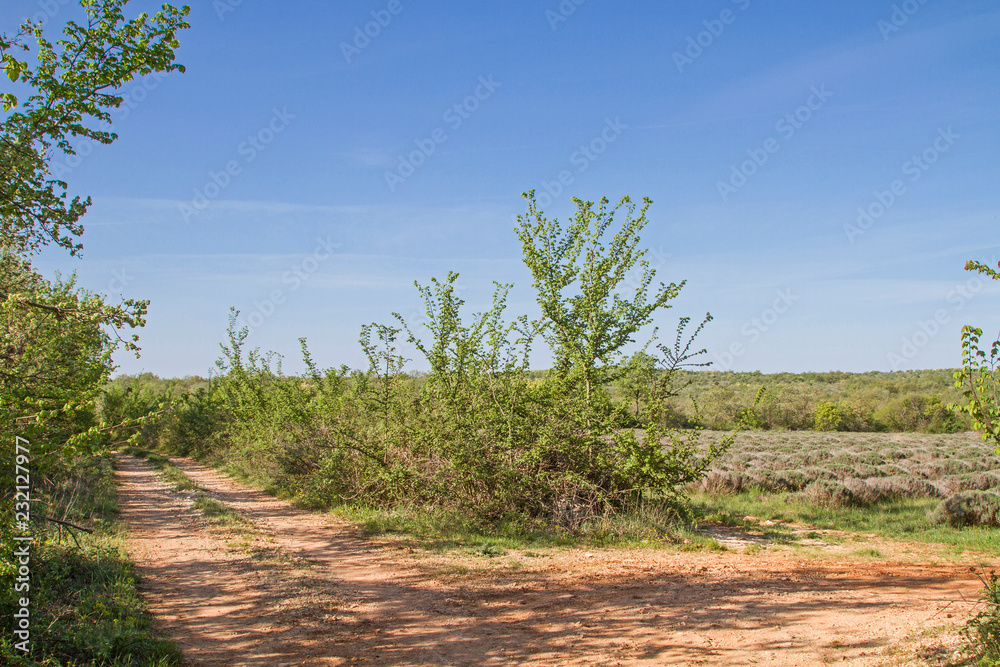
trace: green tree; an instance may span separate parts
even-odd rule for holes
[[[622,348],[633,342],[637,333],[652,322],[654,313],[678,295],[684,283],[659,284],[654,293],[649,293],[657,272],[643,258],[647,250],[639,247],[640,233],[647,223],[646,212],[652,202],[646,197],[637,217],[635,204],[626,196],[610,209],[608,199],[602,197],[595,211],[594,203],[573,198],[578,210],[564,231],[558,220],[548,220],[537,207],[533,190],[523,195],[528,200],[528,213],[518,217],[517,233],[522,244],[524,262],[531,272],[545,327],[542,331],[554,354],[554,372],[560,379],[582,384],[587,405],[591,406],[593,393],[614,377]],[[640,270],[638,285],[629,292],[622,284],[629,273],[638,266]],[[617,229],[610,241],[604,237],[610,228]],[[614,228],[619,211],[626,217]]]
[[[63,29],[63,37],[53,44],[38,23],[25,21],[14,34],[0,34],[0,63],[12,87],[0,94],[7,115],[0,126],[0,295],[5,326],[0,344],[5,354],[1,363],[0,399],[15,412],[23,408],[37,420],[53,409],[71,410],[88,403],[114,367],[110,354],[120,347],[137,352],[137,334],[122,338],[122,329],[143,327],[148,300],[127,300],[119,305],[108,304],[102,296],[77,290],[73,280],[49,283],[31,267],[28,258],[50,243],[76,254],[82,247],[77,238],[84,232],[80,221],[91,201],[68,197],[66,182],[53,178],[49,167],[57,153],[75,154],[74,143],[85,140],[108,144],[118,138],[109,128],[110,110],[121,105],[120,86],[138,76],[184,69],[173,62],[177,31],[189,27],[184,18],[190,10],[166,5],[154,17],[144,13],[127,20],[122,11],[129,0],[79,0],[87,20],[82,25],[70,20]]]
[[[529,211],[519,218],[517,231],[522,244],[524,262],[530,270],[542,315],[540,330],[555,358],[550,383],[554,385],[554,399],[547,411],[558,425],[556,460],[574,484],[558,499],[611,511],[643,499],[645,489],[670,502],[683,501],[683,486],[703,475],[709,463],[731,444],[732,435],[709,447],[700,446],[697,432],[685,434],[669,429],[666,399],[673,395],[672,382],[675,371],[705,350],[691,352],[692,340],[712,317],[708,316],[686,343],[681,339],[690,318],[681,318],[674,346],[658,345],[657,369],[650,371],[648,361],[637,357],[637,389],[648,379],[646,409],[634,417],[628,416],[628,407],[611,401],[606,387],[630,367],[621,363],[624,350],[679,293],[685,283],[654,283],[657,273],[644,258],[647,250],[640,246],[640,233],[647,223],[646,213],[652,201],[645,198],[639,211],[628,196],[612,208],[605,197],[598,204],[574,198],[578,210],[565,228],[556,220],[548,220],[537,207],[533,191],[525,194]],[[638,269],[637,285],[630,288],[622,283]],[[656,339],[655,329],[644,349]]]
[[[185,69],[174,61],[178,30],[189,27],[184,18],[190,9],[186,6],[179,9],[167,4],[152,17],[144,13],[127,20],[122,11],[129,0],[79,0],[88,20],[82,25],[69,21],[55,45],[44,35],[42,25],[27,21],[13,34],[0,34],[0,63],[11,83],[27,89],[28,95],[22,99],[12,90],[0,93],[0,100],[8,114],[0,127],[0,244],[20,254],[32,254],[51,242],[75,254],[83,248],[78,238],[83,232],[81,220],[92,200],[68,196],[66,182],[51,176],[50,163],[57,152],[75,155],[74,142],[89,140],[110,145],[118,136],[109,130],[110,112],[124,101],[117,90],[137,76]],[[21,55],[33,52],[37,63],[33,66]]]
[[[840,406],[834,403],[827,401],[820,401],[817,405],[814,412],[814,430],[821,431],[836,431],[840,430],[843,422],[843,415]]]
[[[974,429],[982,431],[984,440],[992,439],[1000,451],[1000,381],[1000,333],[993,342],[984,345],[981,341],[983,329],[967,325],[962,328],[962,352],[963,362],[961,370],[955,373],[956,387],[962,389],[967,402],[961,405],[952,407],[971,416]],[[968,261],[964,269],[974,271],[1000,281],[1000,263],[996,269],[976,261]]]

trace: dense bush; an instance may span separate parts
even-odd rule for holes
[[[842,507],[856,503],[856,496],[847,487],[844,483],[831,480],[822,479],[811,482],[801,493],[794,495],[793,499],[824,507]]]
[[[933,523],[945,523],[954,527],[974,526],[978,525],[1000,527],[1000,495],[995,493],[979,491],[964,491],[956,494],[943,501],[934,511],[930,517]]]
[[[654,271],[642,262],[638,241],[648,201],[639,213],[627,198],[614,208],[577,200],[579,211],[566,229],[541,215],[529,194],[529,209],[518,230],[542,311],[541,320],[506,316],[507,285],[497,285],[491,310],[466,317],[455,291],[456,273],[416,288],[425,308],[427,335],[421,338],[398,313],[392,326],[374,323],[363,327],[360,342],[369,366],[361,370],[316,368],[304,340],[300,343],[307,372],[299,378],[283,375],[278,357],[246,349],[247,329],[238,329],[234,311],[219,366],[220,376],[210,387],[177,399],[146,440],[171,451],[210,457],[315,506],[351,502],[381,508],[408,506],[450,512],[479,527],[538,518],[574,528],[589,517],[605,516],[646,503],[677,505],[687,484],[697,480],[732,439],[725,435],[707,447],[700,442],[700,431],[672,431],[675,420],[667,405],[678,369],[703,351],[689,350],[701,327],[684,340],[688,318],[682,318],[673,347],[647,342],[646,351],[626,363],[623,351],[681,289],[679,284],[653,286]],[[540,339],[549,345],[555,364],[547,374],[532,373],[527,366],[531,348]],[[406,373],[399,347],[404,340],[422,353],[429,371],[419,376]],[[106,394],[107,409],[142,403],[142,391],[126,395],[120,388]],[[637,288],[624,289],[623,277],[635,268],[641,275]],[[626,216],[611,228],[615,214]],[[609,228],[615,237],[601,238]]]

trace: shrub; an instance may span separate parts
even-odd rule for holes
[[[836,404],[826,401],[821,401],[816,406],[813,417],[813,428],[818,431],[839,431],[844,420],[844,416],[841,410]]]
[[[843,483],[830,480],[817,480],[806,487],[802,492],[795,494],[794,499],[825,507],[843,507],[854,503],[854,496]]]
[[[982,491],[988,490],[997,485],[997,478],[991,475],[980,472],[957,475],[948,475],[937,481],[937,485],[941,488],[947,489],[947,495],[971,490]]]
[[[751,485],[747,476],[739,472],[712,470],[701,480],[700,486],[701,490],[710,493],[733,493],[738,492],[747,488]]]
[[[805,472],[797,470],[788,469],[780,471],[777,475],[777,480],[779,485],[783,489],[794,491],[799,491],[808,485],[812,480]]]
[[[238,329],[233,311],[214,392],[195,397],[176,411],[162,441],[176,450],[196,450],[204,441],[217,450],[213,456],[262,483],[297,495],[311,505],[348,503],[387,508],[406,506],[431,507],[461,517],[478,529],[531,517],[575,529],[588,519],[650,504],[683,505],[683,489],[700,480],[713,460],[730,446],[731,434],[704,448],[698,430],[679,432],[668,427],[676,418],[668,408],[674,373],[692,357],[691,340],[680,340],[689,319],[681,318],[674,346],[654,345],[659,354],[641,354],[622,366],[621,351],[681,289],[677,284],[653,286],[654,271],[643,261],[637,234],[645,223],[645,205],[637,218],[628,199],[613,210],[577,200],[579,211],[567,230],[544,218],[529,195],[529,215],[520,218],[519,234],[543,312],[541,321],[521,316],[509,322],[505,314],[508,285],[497,285],[491,310],[463,318],[455,273],[417,288],[424,306],[428,336],[421,340],[398,313],[392,313],[399,326],[364,325],[359,342],[369,363],[366,371],[319,371],[301,340],[307,374],[300,378],[283,376],[279,357],[244,350],[248,329]],[[555,364],[542,378],[528,371],[532,342],[540,338],[550,344]],[[426,358],[430,371],[419,379],[406,373],[398,348],[402,337]],[[625,300],[620,283],[634,266],[643,278]],[[618,208],[627,218],[612,239],[602,238]],[[626,401],[617,400],[610,389],[617,381]]]
[[[984,587],[981,598],[985,608],[966,624],[963,634],[969,643],[973,653],[979,658],[979,664],[988,667],[997,667],[1000,663],[1000,581],[995,571],[991,571],[988,577],[983,578]]]
[[[218,440],[225,416],[218,398],[204,388],[200,388],[192,393],[186,393],[172,399],[170,410],[147,431],[152,431],[145,441],[148,445],[169,453],[185,456],[203,457],[218,449]]]
[[[866,480],[855,478],[848,478],[843,481],[843,485],[851,495],[850,504],[859,505],[868,505],[877,503],[885,499],[885,494],[880,488],[866,484]]]
[[[865,480],[865,485],[872,489],[880,498],[891,498],[895,499],[902,498],[940,497],[940,493],[934,485],[928,481],[909,476],[892,476],[888,477],[873,477]]]
[[[965,491],[954,495],[940,503],[929,517],[932,522],[938,524],[947,524],[954,527],[976,526],[978,525],[995,527],[1000,526],[1000,495],[994,493],[979,491]]]

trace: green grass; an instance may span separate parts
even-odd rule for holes
[[[200,495],[194,501],[193,506],[214,523],[218,525],[227,525],[232,526],[243,525],[248,523],[245,517],[230,508],[224,504],[208,496]]]
[[[511,523],[486,531],[471,525],[462,517],[431,509],[401,509],[387,510],[346,505],[329,508],[330,512],[356,525],[363,536],[398,536],[411,546],[436,551],[444,551],[452,549],[479,549],[486,545],[499,551],[568,546],[579,543],[568,531],[562,530],[553,532],[548,524],[524,522]]]
[[[981,527],[953,528],[949,526],[931,524],[927,515],[941,500],[930,498],[907,498],[866,506],[826,507],[800,502],[791,502],[789,492],[766,494],[753,491],[733,494],[716,494],[697,493],[692,496],[693,507],[702,516],[739,526],[744,516],[751,515],[764,520],[786,520],[823,529],[835,530],[853,533],[874,534],[888,539],[946,545],[957,553],[968,551],[1000,556],[1000,533],[995,529]]]
[[[855,551],[851,555],[870,558],[881,559],[885,558],[885,556],[882,552],[875,548],[871,547]]]
[[[704,536],[692,531],[689,535],[678,547],[681,551],[710,551],[721,552],[728,551],[727,547],[714,538]]]
[[[72,503],[61,507],[73,521],[94,528],[93,536],[77,531],[78,546],[68,536],[57,542],[58,532],[48,526],[39,525],[34,532],[38,542],[31,547],[31,652],[27,658],[21,653],[14,651],[9,630],[5,630],[0,641],[0,663],[15,666],[169,667],[180,663],[180,653],[172,642],[156,635],[148,609],[138,592],[134,566],[125,553],[116,500],[111,456],[103,455],[78,461],[59,473],[60,481],[46,500],[46,511],[61,516],[59,510],[60,487],[72,485],[75,490]],[[14,611],[13,575],[0,577],[0,615],[9,620]]]
[[[129,448],[125,449],[125,453],[145,460],[152,465],[155,470],[168,482],[174,485],[175,491],[204,490],[199,487],[178,468],[165,457],[159,454],[135,448]]]

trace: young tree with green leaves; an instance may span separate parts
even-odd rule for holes
[[[556,219],[548,220],[537,207],[533,190],[523,195],[528,200],[528,213],[518,217],[517,233],[522,244],[524,262],[531,272],[545,327],[543,335],[549,343],[554,356],[554,371],[560,379],[582,384],[586,403],[592,404],[592,394],[615,377],[623,348],[634,342],[638,332],[653,321],[653,315],[678,295],[684,283],[659,284],[651,291],[656,272],[644,258],[648,250],[639,247],[640,233],[647,223],[646,213],[651,201],[646,197],[637,216],[635,205],[627,195],[611,208],[608,199],[602,197],[595,211],[594,203],[573,198],[578,210],[565,229]],[[630,271],[637,267],[641,274],[636,287],[627,291],[623,284]],[[614,229],[614,236],[608,240],[606,233]],[[616,224],[617,215],[625,217]]]
[[[992,439],[1000,451],[1000,334],[991,342],[983,346],[981,339],[984,334],[981,328],[965,325],[962,330],[962,369],[955,373],[956,387],[961,389],[968,402],[960,406],[950,406],[970,415],[973,421],[973,428],[982,431],[984,440]],[[996,269],[977,261],[969,261],[964,268],[969,271],[975,271],[994,280],[1000,280],[1000,263]]]
[[[110,110],[123,104],[119,89],[134,78],[158,72],[184,71],[183,66],[174,62],[178,31],[190,27],[185,20],[190,8],[166,5],[152,17],[144,13],[127,20],[123,11],[129,0],[79,0],[86,15],[86,23],[67,22],[62,38],[52,43],[41,25],[28,20],[12,34],[0,34],[0,62],[12,88],[0,94],[6,117],[0,127],[0,242],[5,249],[21,254],[35,254],[42,246],[52,243],[76,254],[83,248],[78,238],[84,231],[80,221],[91,203],[90,197],[69,199],[66,182],[51,176],[50,165],[57,152],[75,155],[74,143],[84,139],[110,145],[118,136],[110,130]]]
[[[710,314],[685,344],[682,338],[690,318],[681,318],[674,346],[657,345],[660,355],[652,360],[635,356],[635,365],[622,364],[625,350],[681,290],[685,283],[654,283],[657,273],[644,258],[647,251],[640,244],[640,234],[648,222],[646,214],[651,202],[645,197],[637,215],[635,204],[626,195],[613,208],[605,197],[598,204],[573,198],[578,210],[566,227],[537,209],[533,191],[525,194],[529,211],[518,219],[524,262],[530,270],[542,315],[540,327],[554,357],[551,381],[557,386],[551,410],[560,429],[557,458],[571,479],[570,501],[608,510],[642,499],[646,490],[671,501],[681,500],[683,485],[700,477],[712,460],[727,448],[733,436],[705,449],[699,446],[697,433],[685,435],[666,427],[665,401],[672,393],[673,372],[704,351],[691,352],[691,342],[711,318]],[[646,394],[646,409],[632,418],[627,418],[628,406],[611,402],[607,387],[624,373],[631,376],[628,387]],[[638,268],[638,284],[631,288],[625,285],[626,277]],[[656,337],[654,330],[644,350]]]
[[[113,306],[100,295],[75,290],[72,280],[50,284],[30,267],[29,258],[50,243],[76,254],[81,250],[82,218],[92,200],[67,195],[68,183],[53,177],[49,168],[56,154],[75,155],[75,144],[83,139],[110,145],[118,136],[110,130],[110,111],[123,103],[118,90],[134,77],[184,69],[174,62],[177,32],[188,27],[185,18],[190,8],[165,5],[153,16],[143,13],[129,19],[123,13],[128,0],[79,0],[86,19],[82,24],[70,20],[62,29],[62,38],[53,42],[42,25],[27,20],[13,33],[0,33],[0,63],[11,88],[0,93],[6,116],[0,125],[0,297],[6,324],[1,342],[7,352],[0,384],[3,404],[37,418],[54,410],[73,410],[90,402],[99,383],[103,382],[114,368],[111,353],[120,347],[137,352],[137,335],[121,336],[122,329],[143,327],[148,301],[130,299]],[[85,379],[82,369],[94,369]],[[35,401],[30,409],[23,401]],[[86,335],[86,345],[78,337]]]

